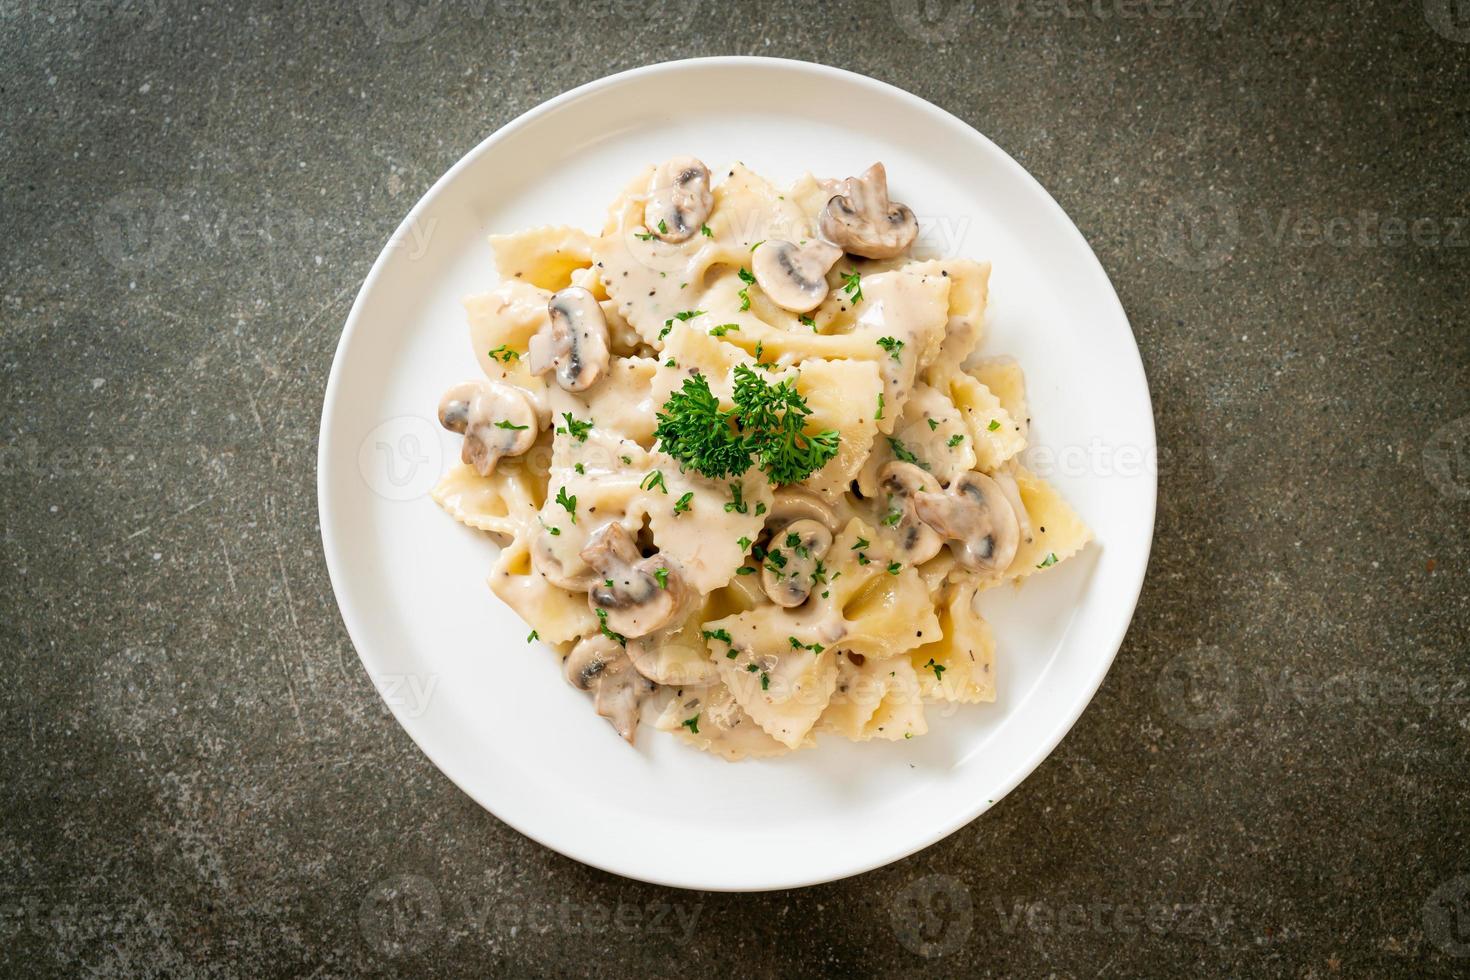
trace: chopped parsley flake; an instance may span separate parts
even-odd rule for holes
[[[891,448],[896,458],[907,463],[919,465],[922,468],[929,469],[912,451],[908,450],[900,440],[891,436],[887,438]]]
[[[684,322],[699,316],[704,315],[706,311],[700,310],[691,310],[678,312],[674,314],[674,319]]]
[[[863,295],[861,285],[861,273],[853,271],[842,275],[842,290],[848,293],[850,301],[855,304],[863,301]]]
[[[661,219],[658,224],[659,234],[667,234],[668,230],[665,220]]]
[[[903,512],[900,510],[894,510],[887,513],[880,523],[886,526],[895,526],[903,519]]]
[[[635,237],[643,241],[647,241],[651,240],[655,237],[653,233],[635,233]]]
[[[749,566],[743,566],[736,570],[736,575],[749,575],[754,573],[755,569]]]
[[[539,639],[539,632],[535,630],[532,630],[527,637],[526,642],[530,643]]]
[[[814,642],[810,644],[803,644],[796,636],[789,636],[788,640],[792,649],[799,650],[809,650],[815,654],[819,654],[823,652],[825,648],[820,644]]]
[[[495,361],[507,364],[521,356],[519,352],[509,348],[503,344],[493,349],[488,352],[488,356]]]
[[[707,630],[701,630],[702,637],[707,640],[711,639],[718,640],[727,644],[732,644],[732,638],[728,631],[722,628],[713,631]]]
[[[948,668],[935,662],[935,660],[931,658],[923,667],[933,669],[937,681],[942,679],[942,674]]]
[[[529,425],[516,425],[506,420],[500,420],[493,424],[497,428],[518,431],[528,429]]]
[[[743,553],[743,551],[749,548],[751,543],[751,538],[743,536],[736,540]]]
[[[699,734],[698,721],[701,714],[697,714],[691,718],[684,720],[681,725],[689,728],[692,734]]]
[[[866,538],[859,537],[850,550],[858,550],[870,546],[870,542]]]
[[[580,475],[585,475],[585,469],[584,464],[579,462],[574,464],[574,471]]]
[[[859,565],[865,566],[871,563],[871,560],[863,553],[859,553],[857,557]]]
[[[733,512],[743,514],[748,513],[748,505],[743,499],[743,489],[739,483],[733,483],[729,485],[732,496],[732,500],[724,504],[724,508],[725,512]]]
[[[749,252],[753,253],[760,245],[765,243],[765,239],[757,242],[751,246]]]
[[[894,361],[901,361],[901,353],[904,346],[904,341],[891,337],[885,336],[875,342],[886,351]]]
[[[576,419],[569,412],[562,415],[566,423],[566,428],[557,430],[570,434],[581,442],[586,442],[588,435],[593,427],[593,423],[589,421],[584,422]]]
[[[667,496],[668,491],[661,470],[655,470],[648,473],[640,484],[640,489],[651,492],[655,487]]]
[[[937,430],[939,423],[936,419],[931,418],[926,421],[931,431]]]
[[[754,284],[756,280],[753,274],[742,266],[738,271],[738,278],[747,284]]]
[[[660,588],[667,590],[668,586],[668,570],[662,566],[654,570],[654,576]]]
[[[1056,564],[1058,560],[1056,555],[1053,553],[1048,553],[1047,557],[1042,562],[1035,567],[1039,569],[1046,568]]]
[[[887,566],[886,571],[891,575],[897,576],[902,569],[902,565],[896,561],[891,561]]]
[[[709,335],[715,337],[723,337],[731,330],[740,331],[740,326],[736,323],[719,324],[709,330]]]
[[[952,448],[961,444],[964,439],[963,435],[958,433],[951,436],[946,445]]]
[[[677,499],[674,505],[673,512],[676,515],[690,510],[692,501],[694,495],[692,491],[685,493]]]
[[[995,431],[1002,427],[1001,426],[998,420],[992,419],[989,423],[987,427],[987,431]]]
[[[574,495],[567,496],[565,486],[559,488],[555,498],[555,502],[564,508],[571,516],[572,523],[576,524],[576,515],[577,497]]]
[[[707,224],[701,224],[701,234],[706,237],[710,238],[714,237],[712,231]]]
[[[802,324],[811,327],[814,331],[817,325],[816,324],[815,319],[807,315],[799,315],[798,319]]]
[[[877,398],[877,410],[875,414],[875,420],[882,420],[884,417],[884,396],[882,392],[879,392]]]
[[[602,635],[616,642],[621,646],[626,647],[627,640],[625,636],[613,631],[608,627],[607,622],[608,615],[606,610],[598,607],[595,611],[599,621],[599,629]]]

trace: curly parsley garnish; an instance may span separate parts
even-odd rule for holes
[[[658,415],[656,435],[664,452],[711,479],[742,475],[754,462],[776,486],[797,482],[815,472],[836,454],[840,437],[834,429],[810,435],[803,430],[811,410],[790,379],[771,385],[745,364],[735,367],[734,409],[723,410],[703,375],[686,379],[680,391],[674,392]]]

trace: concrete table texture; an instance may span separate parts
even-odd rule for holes
[[[0,639],[6,671],[0,690],[0,961],[7,975],[676,975],[1447,976],[1470,973],[1470,333],[1470,12],[1454,0],[1313,4],[1218,0],[1034,0],[794,4],[656,0],[188,4],[178,0],[0,2]],[[440,774],[400,729],[360,667],[335,609],[319,545],[314,484],[318,412],[334,347],[349,304],[387,236],[426,187],[487,133],[549,97],[612,72],[660,60],[737,52],[821,61],[895,83],[962,117],[1019,159],[1054,195],[1097,251],[1130,316],[1153,388],[1160,446],[1158,526],[1150,572],[1129,636],[1096,700],[1050,759],[994,810],[944,841],[881,871],[795,892],[734,896],[665,890],[595,872],[532,843],[484,812]]]

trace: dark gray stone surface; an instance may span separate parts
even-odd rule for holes
[[[1004,3],[712,4],[665,30],[673,0],[196,5],[178,0],[0,0],[0,648],[0,961],[9,975],[655,974],[688,976],[821,974],[1447,976],[1470,971],[1470,588],[1470,338],[1470,10],[1452,0],[1327,4],[1018,0]],[[673,892],[592,871],[533,844],[482,811],[437,772],[399,728],[363,675],[336,612],[319,547],[314,488],[315,425],[333,348],[351,298],[390,231],[429,183],[486,134],[549,96],[614,71],[667,58],[745,52],[823,61],[892,81],[959,115],[1005,147],[1050,189],[1094,246],[1129,311],[1154,389],[1162,456],[1155,556],[1131,632],[1099,696],[1053,757],[985,818],[904,862],[852,880],[790,893],[741,896]]]

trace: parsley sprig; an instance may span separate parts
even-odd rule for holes
[[[833,429],[810,435],[803,430],[811,410],[790,379],[772,385],[743,363],[735,368],[734,409],[723,410],[702,374],[686,379],[681,389],[672,394],[657,417],[656,435],[664,452],[707,477],[720,478],[743,475],[754,462],[775,485],[794,483],[806,478],[836,455],[840,435]]]

